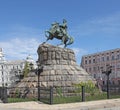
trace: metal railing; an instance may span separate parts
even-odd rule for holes
[[[12,87],[8,87],[10,88],[4,87],[0,87],[0,98],[4,103],[24,101],[36,100],[49,104],[67,103],[72,102],[80,102],[94,100],[107,99],[107,95],[106,91],[103,91],[103,92],[96,87],[93,88],[93,87],[82,86],[78,87],[72,86],[74,87],[53,87],[45,88],[37,87],[33,88],[29,87],[16,87],[18,88]],[[120,86],[110,86],[110,98],[120,98]],[[106,87],[102,88],[105,89]]]

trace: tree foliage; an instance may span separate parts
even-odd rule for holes
[[[84,86],[85,88],[85,93],[90,93],[92,95],[96,94],[94,93],[99,93],[100,92],[99,88],[97,88],[96,84],[91,81],[86,81],[88,82],[80,82],[79,84],[75,84],[75,88],[76,87],[80,88],[78,90],[80,93],[82,91],[81,87]]]
[[[28,62],[26,62],[23,70],[23,76],[26,77],[27,77],[28,73],[29,73],[30,69]]]

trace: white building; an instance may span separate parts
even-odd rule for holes
[[[20,60],[6,61],[3,53],[1,47],[0,49],[0,86],[11,86],[15,84],[20,81],[23,77],[23,70],[26,62],[28,62],[30,64],[32,63],[34,68],[36,68],[36,64],[32,57],[30,55],[25,59],[27,60]]]
[[[25,60],[15,60],[13,61],[7,61],[6,64],[7,69],[6,72],[8,72],[8,77],[7,84],[8,86],[13,85],[20,81],[23,77],[23,71],[25,63]]]
[[[6,61],[4,57],[4,54],[2,52],[2,48],[0,48],[0,86],[5,86],[3,85],[7,84],[8,78],[8,72],[6,72],[7,68],[6,65]]]

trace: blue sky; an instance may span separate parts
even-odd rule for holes
[[[55,21],[62,23],[63,18],[67,19],[68,27],[68,31],[69,35],[73,36],[75,40],[73,44],[67,47],[74,50],[76,54],[77,63],[80,64],[81,56],[87,54],[89,54],[106,50],[108,50],[120,47],[119,43],[120,41],[120,0],[0,0],[0,47],[3,48],[4,53],[7,60],[20,59],[25,59],[29,53],[30,54],[31,54],[36,61],[37,59],[37,52],[36,52],[39,45],[40,44],[46,40],[44,33],[44,31],[49,29],[51,24]],[[61,41],[54,40],[52,41],[47,42],[54,45],[55,45]]]

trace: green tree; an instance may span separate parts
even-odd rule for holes
[[[29,73],[30,69],[28,62],[26,62],[23,70],[23,76],[26,77],[27,77],[28,73]]]

